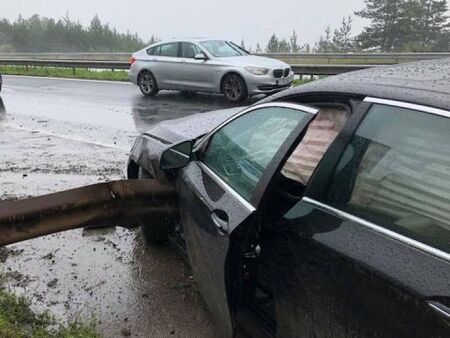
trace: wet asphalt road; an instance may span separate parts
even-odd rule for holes
[[[140,337],[215,337],[216,333],[209,316],[197,292],[189,268],[175,250],[169,247],[150,247],[143,244],[139,231],[119,229],[78,230],[46,237],[11,246],[0,262],[0,275],[6,278],[6,286],[16,293],[28,295],[36,311],[48,310],[62,320],[95,320],[100,331],[106,337],[136,336]],[[135,86],[125,83],[113,83],[4,76],[4,89],[0,96],[0,200],[21,198],[39,195],[83,185],[122,178],[127,156],[136,135],[158,121],[180,117],[195,113],[231,107],[221,96],[200,94],[187,98],[176,92],[161,92],[159,96],[151,99],[142,97]]]

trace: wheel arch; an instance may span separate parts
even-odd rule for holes
[[[232,70],[227,70],[222,76],[220,80],[220,88],[219,86],[220,92],[223,92],[223,84],[226,77],[233,74],[238,75],[243,81],[245,85],[247,90],[248,90],[248,86],[247,82],[241,72],[235,69],[230,69]]]

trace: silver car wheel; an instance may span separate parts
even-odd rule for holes
[[[239,102],[243,100],[247,97],[247,89],[244,81],[239,75],[235,74],[228,74],[224,80],[222,89],[223,93],[228,100],[232,102]]]
[[[150,74],[148,73],[144,73],[140,78],[140,85],[142,92],[146,94],[150,94],[152,91],[154,87],[154,82]]]

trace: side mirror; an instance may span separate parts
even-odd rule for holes
[[[199,53],[195,55],[194,58],[196,60],[202,60],[206,61],[208,59],[206,55],[203,53]]]
[[[192,156],[193,142],[191,141],[186,141],[173,146],[162,153],[160,161],[160,168],[163,170],[173,169],[177,169],[185,167],[191,160]]]

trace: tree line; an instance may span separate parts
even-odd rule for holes
[[[137,34],[133,34],[129,32],[121,33],[107,24],[102,23],[96,14],[91,21],[89,26],[85,27],[79,22],[70,19],[68,15],[58,20],[51,18],[41,17],[38,15],[34,15],[24,20],[20,15],[18,19],[12,22],[6,19],[0,20],[0,52],[21,52],[25,53],[48,52],[128,52],[138,50],[149,44],[158,40],[157,36],[152,36],[150,41],[143,41]]]
[[[264,50],[257,44],[256,53],[265,52],[273,53],[282,52],[338,52],[342,53],[367,51],[378,52],[441,52],[450,51],[450,25],[446,0],[365,0],[365,8],[360,11],[355,12],[355,15],[368,20],[368,24],[361,33],[356,36],[352,34],[352,24],[353,20],[351,15],[343,18],[339,27],[333,30],[329,25],[313,47],[308,44],[300,45],[295,30],[289,39],[280,39],[274,33],[270,38]]]
[[[343,18],[339,27],[332,29],[329,25],[314,45],[298,43],[300,39],[295,30],[289,38],[279,38],[276,34],[272,35],[264,47],[258,43],[254,52],[258,53],[341,52],[437,52],[450,51],[450,25],[446,0],[364,0],[365,8],[353,14],[369,22],[360,34],[354,35],[352,31],[353,19],[351,15]],[[70,19],[68,15],[58,20],[34,15],[27,19],[20,17],[12,22],[6,19],[0,19],[0,52],[133,52],[159,40],[154,34],[147,42],[137,35],[129,32],[122,33],[102,22],[96,14],[87,27],[83,26],[80,22]],[[242,39],[241,46],[245,49],[245,43]]]

